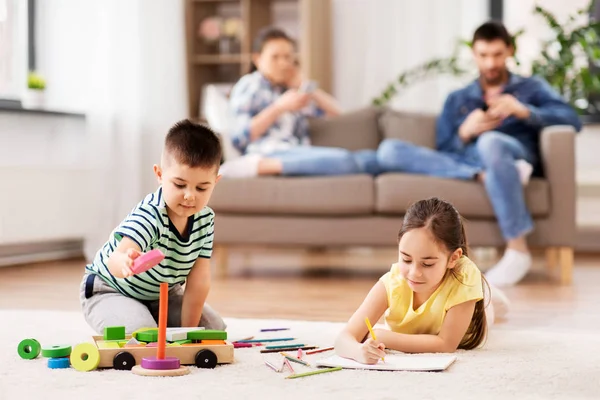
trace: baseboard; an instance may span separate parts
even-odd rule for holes
[[[80,257],[84,256],[82,239],[70,239],[72,240],[51,241],[31,243],[0,244],[0,267],[12,265],[16,265],[39,262],[66,259]]]

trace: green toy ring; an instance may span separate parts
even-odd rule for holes
[[[51,347],[43,348],[42,351],[42,355],[43,357],[52,358],[59,358],[66,357],[70,356],[72,348],[68,345],[56,345]]]
[[[34,359],[38,357],[40,353],[41,349],[41,345],[37,340],[33,339],[24,339],[19,343],[18,348],[18,353],[21,358],[31,360],[29,359]]]

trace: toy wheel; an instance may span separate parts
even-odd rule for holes
[[[217,363],[217,357],[215,353],[207,349],[203,349],[198,352],[195,357],[195,365],[199,368],[209,368],[211,369],[216,367]]]
[[[117,370],[130,370],[136,365],[136,361],[134,357],[131,353],[127,352],[119,352],[114,356],[113,361],[113,368]]]

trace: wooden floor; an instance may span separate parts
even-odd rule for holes
[[[230,257],[231,275],[224,279],[214,279],[208,302],[225,317],[270,318],[345,321],[357,307],[371,287],[395,259],[395,250],[359,250],[348,252],[306,253],[295,250],[278,250],[246,251],[242,249],[232,252]],[[536,266],[524,282],[505,291],[513,304],[508,319],[497,326],[501,329],[531,328],[544,330],[593,331],[600,329],[600,311],[596,304],[600,304],[600,255],[576,255],[574,282],[572,286],[561,286],[547,276],[542,256],[536,257]],[[63,261],[5,267],[0,268],[0,309],[47,309],[71,311],[80,311],[78,292],[85,262],[78,259]],[[483,269],[494,263],[492,259],[476,260]]]

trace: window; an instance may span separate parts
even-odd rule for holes
[[[18,100],[26,86],[26,81],[28,66],[28,42],[27,38],[28,22],[28,2],[20,0],[0,0],[0,99]]]

